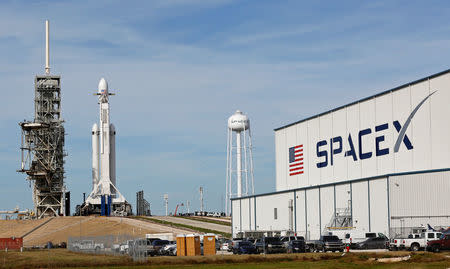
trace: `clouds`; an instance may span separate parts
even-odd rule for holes
[[[272,129],[448,68],[449,28],[446,23],[449,5],[444,2],[432,5],[393,2],[335,4],[331,2],[300,3],[296,1],[276,2],[271,1],[245,2],[230,1],[167,0],[159,1],[131,2],[125,5],[120,1],[98,1],[92,2],[66,1],[55,3],[39,2],[34,4],[18,1],[2,3],[0,14],[0,31],[0,74],[3,102],[0,115],[0,183],[8,182],[8,188],[0,189],[0,199],[5,208],[15,207],[16,203],[8,191],[13,190],[28,198],[20,206],[31,207],[31,192],[25,185],[24,176],[16,173],[13,167],[19,160],[19,120],[33,118],[34,75],[44,73],[44,17],[37,10],[45,5],[51,24],[51,72],[62,76],[63,116],[66,121],[66,148],[69,154],[66,160],[66,180],[75,204],[80,202],[81,193],[90,191],[90,127],[98,118],[97,100],[93,95],[100,77],[106,77],[115,96],[111,98],[111,119],[117,129],[117,172],[120,191],[132,202],[136,191],[143,188],[156,213],[163,213],[162,194],[169,193],[173,203],[190,199],[194,208],[198,205],[197,192],[200,185],[205,186],[205,196],[211,209],[221,209],[220,199],[225,181],[226,119],[237,109],[247,112],[252,122],[255,150],[255,183],[257,192],[273,191],[275,180],[274,147]]]

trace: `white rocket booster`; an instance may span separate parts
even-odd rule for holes
[[[99,178],[99,129],[97,124],[95,123],[92,128],[92,190],[98,184]]]
[[[98,91],[100,110],[100,125],[94,124],[92,128],[92,191],[87,200],[88,203],[94,204],[98,204],[101,195],[111,195],[113,199],[113,202],[125,202],[125,198],[121,195],[116,186],[116,184],[115,137],[116,131],[114,125],[110,123],[109,111],[109,96],[114,94],[108,92],[108,85],[105,79],[102,77],[98,85]]]

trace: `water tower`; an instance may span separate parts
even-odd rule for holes
[[[247,116],[238,110],[228,119],[227,146],[227,159],[226,182],[226,197],[225,210],[227,215],[230,215],[231,207],[230,199],[234,197],[239,197],[254,194],[254,183],[253,168],[252,145],[250,127],[250,122]]]

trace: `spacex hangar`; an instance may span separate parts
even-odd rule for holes
[[[233,237],[251,236],[256,233],[269,232],[291,232],[311,240],[318,239],[322,234],[365,233],[371,232],[382,233],[389,237],[407,233],[415,227],[440,226],[450,226],[450,69],[378,94],[297,122],[275,129],[276,179],[276,192],[231,198],[232,230]]]

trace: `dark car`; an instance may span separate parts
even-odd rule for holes
[[[440,239],[427,242],[427,248],[426,248],[428,251],[439,252],[442,250],[450,250],[450,234],[448,233],[446,233],[441,235]]]
[[[343,251],[345,247],[341,239],[334,235],[327,235],[325,236],[321,236],[319,240],[317,240],[314,244],[314,249],[318,251],[324,251],[322,252],[331,251],[338,251],[343,252]]]
[[[147,254],[151,256],[154,256],[160,254],[160,249],[161,249],[166,245],[170,243],[168,240],[154,240],[148,248]]]
[[[256,248],[252,242],[248,241],[239,241],[241,242],[237,242],[233,248],[233,254],[255,254],[257,253]]]
[[[302,253],[306,252],[306,245],[304,240],[292,240],[288,242],[287,249],[287,253],[298,253],[302,252]]]
[[[283,242],[280,241],[280,238],[276,237],[264,237],[256,240],[255,245],[258,253],[266,253],[264,254],[271,253],[281,253],[285,252],[285,249],[283,245]]]
[[[357,249],[384,249],[388,246],[389,240],[385,237],[377,237],[373,238],[368,238],[367,240],[357,243],[356,246]]]

